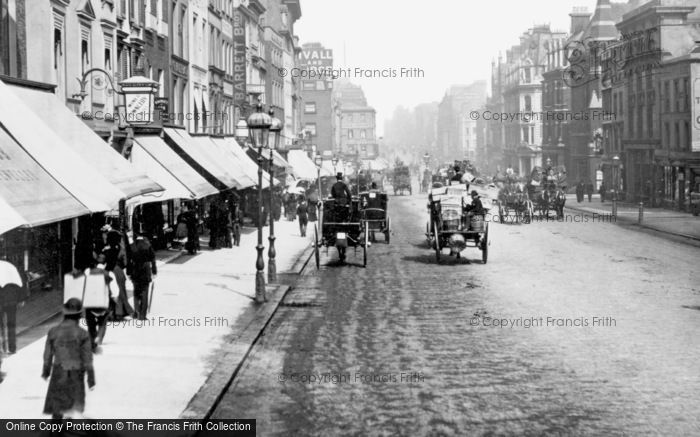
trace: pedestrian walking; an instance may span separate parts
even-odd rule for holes
[[[603,182],[602,180],[600,187],[599,186],[599,191],[601,202],[602,203],[606,202],[605,201],[605,199],[607,187],[604,180]]]
[[[46,380],[50,377],[44,408],[44,414],[51,414],[53,419],[61,419],[66,415],[83,412],[85,405],[85,376],[89,387],[92,391],[95,385],[95,377],[90,338],[88,333],[79,326],[82,310],[82,304],[79,298],[71,298],[65,303],[63,308],[64,320],[58,325],[49,330],[45,346],[42,378]]]
[[[218,209],[216,203],[212,202],[210,205],[208,219],[208,227],[210,232],[209,239],[209,246],[212,250],[217,248],[217,241],[219,237],[219,231]]]
[[[585,186],[586,195],[587,195],[589,203],[592,201],[592,197],[594,189],[592,181],[589,179],[588,179]]]
[[[187,240],[185,244],[185,248],[189,254],[196,254],[199,248],[198,218],[194,209],[188,205],[186,206],[186,210],[183,214],[183,220],[186,225],[187,233]]]
[[[576,186],[576,193],[577,203],[581,203],[583,201],[584,195],[584,185],[583,180],[579,180],[579,181]]]
[[[308,222],[308,204],[304,198],[302,198],[299,203],[296,210],[296,214],[298,218],[301,236],[305,238]]]
[[[28,298],[27,288],[23,286],[21,278],[16,268],[10,263],[6,261],[1,261],[0,272],[0,333],[5,334],[0,337],[0,356],[5,351],[10,354],[16,353],[16,328],[17,312],[18,308],[24,305],[24,301]],[[4,275],[2,271],[7,271],[12,277]]]
[[[131,247],[130,267],[128,273],[133,284],[134,288],[134,306],[136,317],[140,320],[146,320],[148,309],[148,290],[150,284],[157,274],[157,269],[155,257],[155,253],[148,239],[142,235],[138,235]]]
[[[232,231],[233,237],[233,242],[234,246],[240,246],[241,232],[242,227],[243,223],[243,212],[239,204],[234,203],[232,213],[232,223],[233,227]]]
[[[114,273],[108,271],[105,262],[105,254],[98,255],[97,265],[90,269],[86,270],[85,275],[84,307],[86,323],[91,342],[91,348],[93,352],[97,352],[98,347],[102,344],[106,331],[108,319],[114,312],[119,294]]]
[[[127,241],[127,236],[115,230],[108,235],[108,245],[102,250],[105,257],[105,266],[106,270],[114,275],[118,294],[113,311],[111,315],[115,321],[122,320],[128,316],[133,316],[134,311],[128,300],[126,285],[127,278],[125,272],[127,263],[126,254],[126,248],[122,241]]]

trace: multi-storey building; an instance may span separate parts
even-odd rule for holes
[[[438,133],[437,144],[437,155],[440,160],[469,159],[475,160],[476,156],[476,120],[469,116],[471,112],[480,109],[486,101],[486,81],[477,81],[470,85],[454,85],[449,88],[438,107],[437,129]]]
[[[491,88],[490,93],[477,124],[477,129],[484,129],[483,142],[483,146],[479,146],[483,151],[481,155],[477,154],[477,159],[479,167],[483,168],[487,171],[495,174],[504,164],[503,155],[505,140],[505,124],[493,119],[492,114],[499,114],[504,113],[503,88],[504,78],[504,65],[501,54],[497,61],[492,61],[491,70]]]
[[[290,146],[299,132],[300,126],[298,108],[299,97],[296,89],[299,78],[292,74],[280,74],[281,71],[290,72],[296,67],[298,43],[294,35],[294,24],[302,16],[299,0],[276,0],[268,2],[263,25],[265,38],[266,54],[271,65],[266,88],[268,95],[269,104],[278,109],[276,116],[283,121],[284,126],[282,134],[284,139],[283,147]]]
[[[337,118],[338,146],[340,153],[351,159],[358,156],[362,159],[367,158],[375,158],[378,154],[378,149],[376,137],[376,110],[367,104],[367,100],[361,87],[346,81],[336,81],[334,91],[335,110]]]
[[[565,36],[564,32],[552,31],[548,25],[538,25],[521,34],[520,43],[507,50],[504,71],[503,93],[505,113],[513,116],[512,120],[506,123],[505,134],[504,164],[513,166],[521,174],[529,174],[533,167],[542,165],[542,83],[546,64],[548,49]]]
[[[171,124],[188,127],[191,121],[193,126],[192,116],[188,118],[186,113],[199,116],[198,111],[194,111],[193,101],[190,100],[191,92],[191,80],[190,63],[192,56],[190,52],[190,36],[196,27],[200,33],[203,25],[197,20],[190,18],[189,2],[185,0],[175,0],[170,3],[170,18],[168,22],[170,41],[170,68],[169,111],[172,115],[169,120]],[[201,63],[199,52],[199,46],[196,52],[197,61]]]
[[[301,98],[303,102],[302,129],[308,136],[312,144],[321,152],[325,151],[336,152],[334,129],[333,83],[332,79],[328,76],[322,76],[313,78],[305,73],[310,72],[319,72],[333,68],[333,50],[324,48],[320,43],[307,43],[302,45],[302,50],[298,57],[299,72],[304,72],[304,77],[301,77]]]
[[[608,186],[612,186],[612,157],[620,158],[620,187],[626,199],[683,209],[687,208],[687,192],[700,175],[700,127],[697,123],[696,99],[700,92],[694,84],[700,77],[700,53],[698,24],[700,20],[700,2],[693,0],[680,3],[669,0],[654,0],[635,7],[625,14],[617,25],[621,38],[602,47],[599,51],[603,80],[603,109],[615,113],[615,119],[604,123],[604,145],[603,168]]]
[[[570,64],[564,68],[565,82],[570,99],[568,103],[571,117],[567,117],[568,139],[564,142],[568,156],[567,164],[570,175],[574,181],[582,180],[600,183],[601,149],[603,132],[601,124],[608,119],[614,119],[615,114],[602,111],[601,69],[597,59],[597,50],[620,36],[613,23],[619,22],[623,14],[629,7],[628,3],[612,3],[608,0],[598,0],[593,16],[578,33],[572,35],[567,42]],[[574,13],[572,21],[578,20]]]

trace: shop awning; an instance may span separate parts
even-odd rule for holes
[[[6,202],[0,197],[0,234],[4,233],[15,228],[28,224],[28,222],[15,210]]]
[[[224,190],[232,188],[242,188],[237,180],[230,173],[225,167],[208,148],[202,146],[183,129],[165,128],[166,138],[166,143],[174,149],[180,156],[209,182],[220,190]]]
[[[16,95],[50,126],[52,131],[96,170],[125,194],[127,198],[153,192],[162,191],[163,187],[147,177],[145,173],[134,168],[128,161],[101,138],[81,120],[52,93],[27,87],[8,85],[12,92]]]
[[[4,127],[9,135],[55,180],[90,212],[99,212],[109,210],[116,207],[121,199],[126,197],[125,193],[107,180],[104,176],[63,141],[24,101],[14,94],[4,82],[0,81],[0,127]]]
[[[219,145],[220,149],[235,156],[242,164],[242,169],[247,176],[255,181],[255,185],[257,186],[258,176],[258,164],[240,147],[235,139],[231,137],[219,138],[213,138],[215,143]],[[269,188],[270,175],[267,171],[263,170],[263,189]],[[280,183],[277,179],[273,179],[273,185],[279,185]]]
[[[58,181],[42,168],[22,147],[9,133],[5,128],[0,127],[0,233],[23,224],[37,226],[87,214],[91,212],[86,206],[82,204]]]
[[[157,202],[175,199],[194,199],[194,194],[181,183],[148,152],[141,146],[135,142],[132,148],[130,159],[133,165],[138,169],[144,172],[151,179],[157,182],[161,186],[166,190],[155,193],[150,193],[130,198],[127,202],[128,205],[138,205],[153,202]]]
[[[243,167],[245,164],[241,162],[238,158],[221,150],[212,137],[206,136],[197,136],[192,137],[206,153],[213,157],[216,161],[219,164],[225,169],[229,176],[236,180],[239,186],[236,188],[243,189],[256,185],[256,181],[251,178],[244,172]]]
[[[290,150],[288,153],[288,160],[293,172],[298,178],[312,181],[317,179],[319,175],[318,170],[315,164],[303,150]],[[322,167],[321,172],[322,176],[328,176],[332,174]]]
[[[176,180],[180,184],[184,186],[191,193],[185,197],[201,198],[220,192],[217,188],[212,185],[173,150],[157,135],[136,135],[134,147],[138,146],[144,152],[145,152]]]

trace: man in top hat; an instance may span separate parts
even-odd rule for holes
[[[351,199],[351,193],[348,187],[343,180],[343,174],[339,172],[336,176],[337,182],[331,187],[331,197],[336,200],[337,203],[344,206],[349,204]]]
[[[131,246],[131,253],[129,275],[134,286],[134,308],[136,316],[139,320],[146,320],[148,309],[148,291],[150,283],[157,274],[157,267],[155,257],[155,253],[148,239],[141,234],[137,234],[134,242]]]
[[[64,320],[58,325],[49,330],[45,345],[42,378],[50,379],[44,407],[44,414],[50,414],[55,419],[62,419],[65,414],[73,412],[83,413],[85,405],[85,378],[86,374],[89,388],[93,389],[95,385],[95,377],[90,337],[86,331],[79,326],[82,310],[82,303],[80,299],[72,298],[65,303],[63,308]]]

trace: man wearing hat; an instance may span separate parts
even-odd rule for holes
[[[339,172],[336,176],[337,182],[331,187],[331,196],[335,201],[336,205],[343,207],[349,206],[351,201],[352,196],[348,187],[343,180],[343,174]],[[342,221],[349,218],[349,212],[344,208],[336,209],[336,214],[338,214],[335,220]]]
[[[132,281],[134,288],[134,308],[136,315],[139,320],[146,320],[148,308],[148,294],[149,286],[157,272],[157,267],[155,257],[155,253],[148,239],[141,234],[137,234],[134,242],[131,246],[130,268],[128,273]]]
[[[485,215],[486,211],[484,208],[479,195],[477,191],[473,190],[470,194],[472,199],[472,203],[467,206],[467,210],[471,212],[474,215]]]
[[[63,308],[64,320],[58,325],[49,330],[45,346],[42,378],[50,379],[44,407],[44,414],[50,414],[55,419],[62,419],[66,413],[76,412],[83,413],[85,405],[85,377],[87,373],[87,383],[91,390],[95,385],[95,378],[90,337],[86,331],[79,326],[82,310],[82,303],[80,299],[72,298],[65,303]]]

